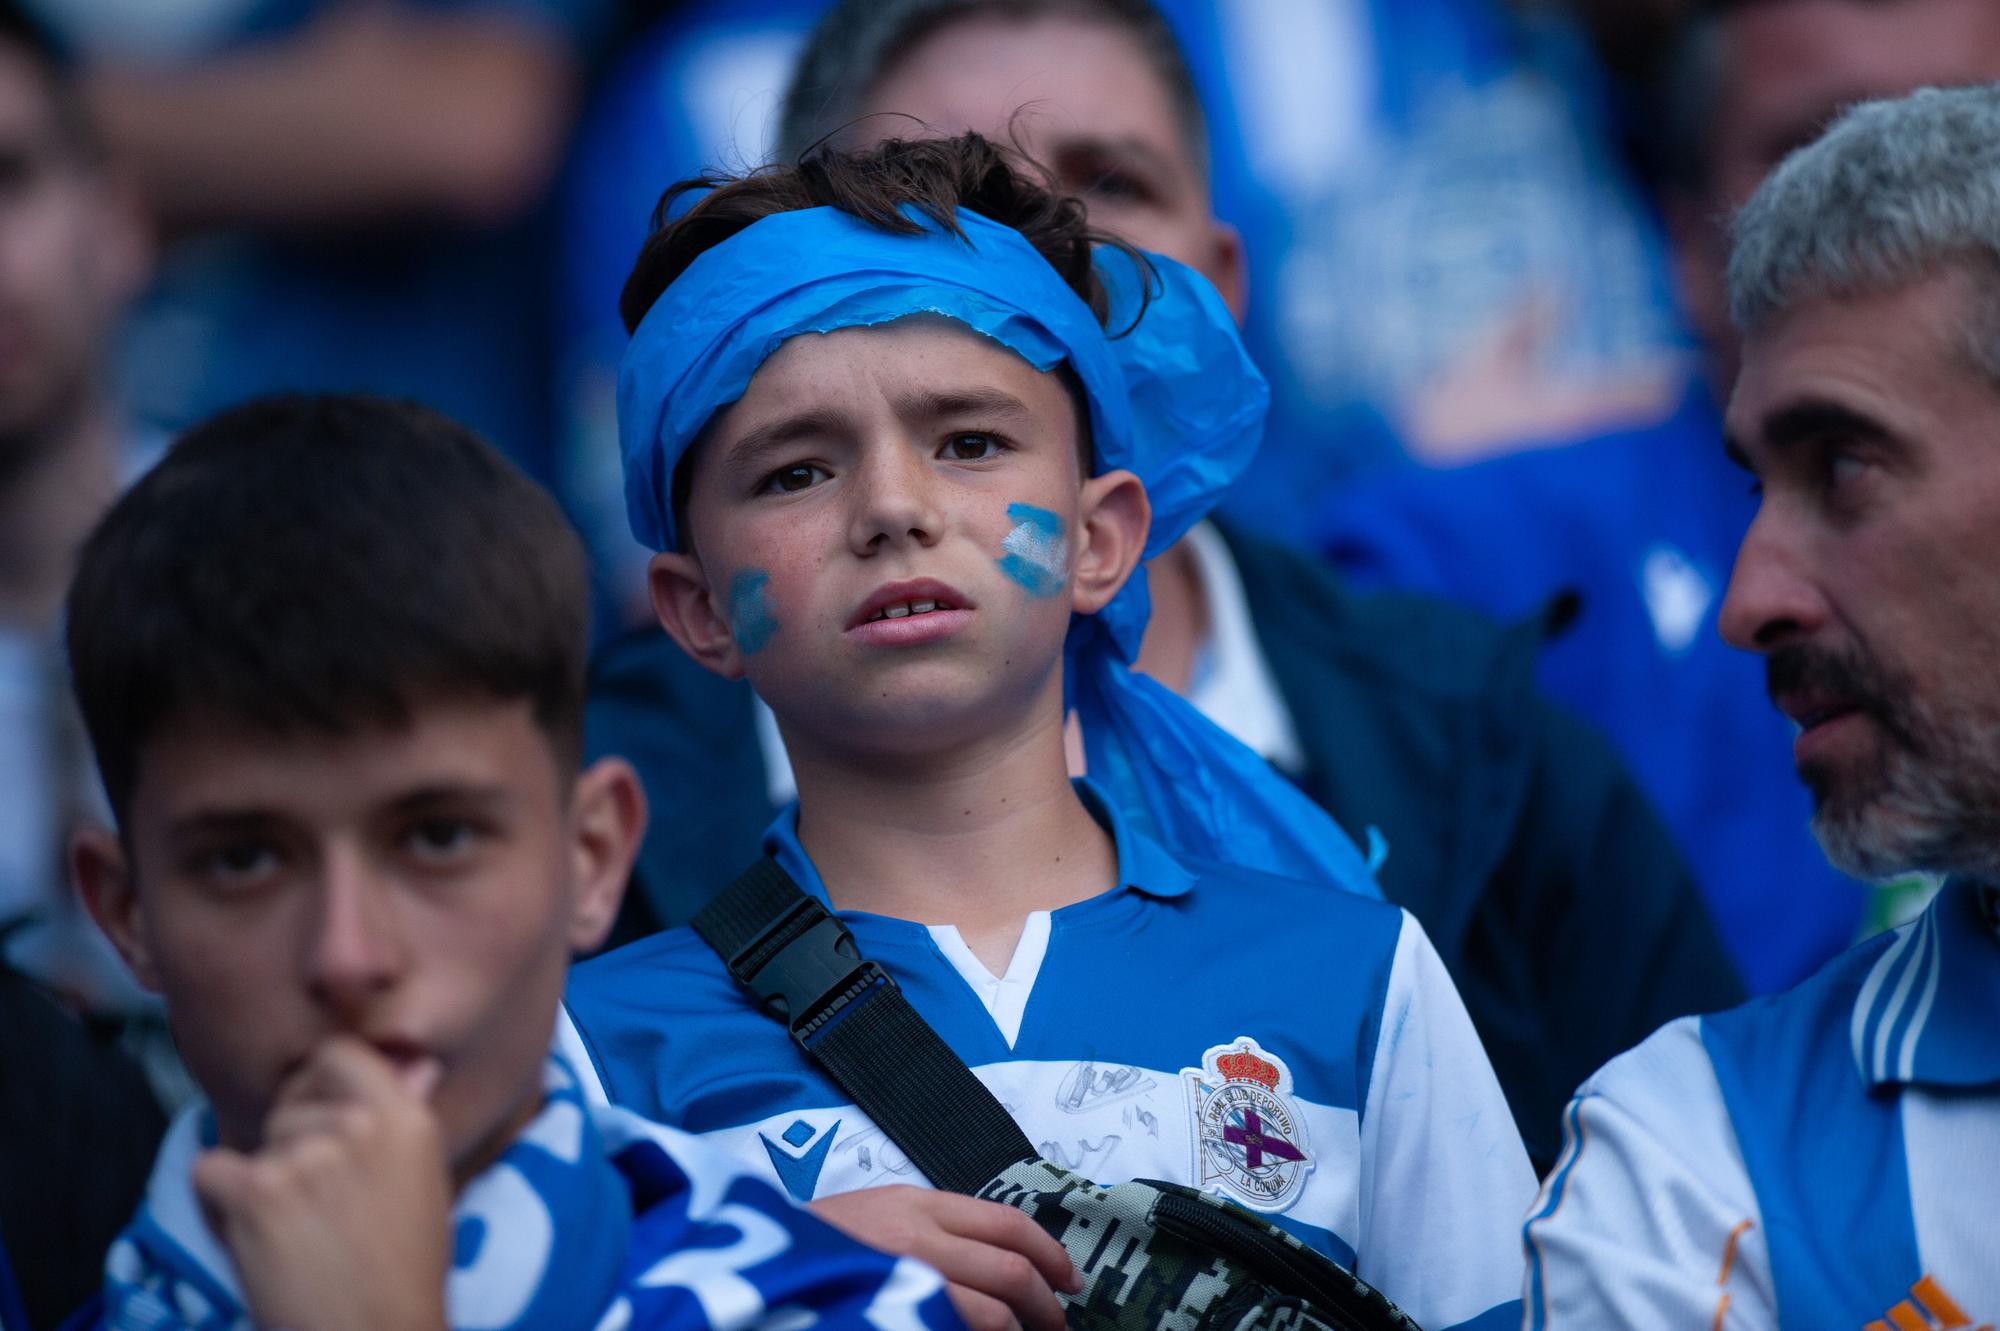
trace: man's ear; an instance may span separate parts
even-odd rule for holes
[[[647,802],[637,772],[622,758],[608,757],[595,762],[578,777],[573,792],[574,893],[569,916],[569,942],[573,952],[590,952],[600,945],[615,921],[647,822]]]
[[[1075,574],[1072,586],[1072,609],[1079,613],[1093,613],[1102,608],[1122,588],[1141,559],[1151,523],[1150,503],[1142,483],[1132,472],[1120,469],[1095,476],[1083,483],[1077,528],[1080,537],[1074,563]]]
[[[649,564],[648,585],[654,612],[663,629],[688,655],[713,672],[729,680],[743,677],[742,658],[726,615],[717,608],[697,556],[672,552],[656,554]]]
[[[102,175],[92,186],[97,192],[91,251],[98,294],[108,315],[119,316],[145,289],[154,273],[159,243],[155,223],[146,206],[141,186],[124,171],[113,169]]]
[[[1248,277],[1241,234],[1235,227],[1218,219],[1212,223],[1207,258],[1200,270],[1216,288],[1239,328],[1246,318],[1248,305]]]
[[[118,836],[107,828],[92,826],[79,830],[71,840],[70,859],[74,884],[88,912],[140,984],[150,991],[159,992],[160,980],[145,930],[130,861]]]

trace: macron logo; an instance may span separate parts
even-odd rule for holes
[[[802,1118],[794,1121],[781,1135],[782,1146],[760,1131],[759,1137],[765,1147],[780,1181],[793,1199],[802,1204],[810,1202],[840,1124],[838,1119],[820,1135],[807,1120]]]

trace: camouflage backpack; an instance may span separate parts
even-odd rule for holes
[[[846,927],[766,856],[697,913],[692,925],[769,1014],[786,1024],[796,1042],[937,1187],[1016,1206],[1063,1244],[1084,1279],[1081,1292],[1062,1297],[1074,1331],[1419,1331],[1414,1322],[1362,1279],[1277,1226],[1228,1202],[1182,1185],[1147,1179],[1102,1187],[1040,1157],[1003,1107],[907,1002],[893,978],[860,953]]]

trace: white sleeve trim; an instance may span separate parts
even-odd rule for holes
[[[1620,1327],[1635,1331],[1706,1326],[1741,1331],[1778,1326],[1767,1250],[1755,1196],[1701,1035],[1698,1017],[1671,1023],[1587,1081],[1564,1115],[1565,1146],[1523,1229],[1526,1255],[1526,1329]]]
[[[1512,1116],[1462,1002],[1421,926],[1405,913],[1389,980],[1361,1123],[1360,1227],[1356,1272],[1401,1305],[1422,1326],[1451,1327],[1519,1298],[1518,1225],[1534,1193],[1535,1181]]]

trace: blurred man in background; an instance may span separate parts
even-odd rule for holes
[[[150,249],[147,229],[131,192],[107,171],[68,76],[40,28],[10,0],[0,4],[0,941],[0,1322],[50,1328],[100,1282],[100,1255],[139,1195],[164,1120],[143,1077],[64,1008],[83,1007],[100,1019],[129,1018],[144,1000],[67,891],[64,846],[77,823],[93,816],[101,799],[67,685],[57,621],[76,549],[103,508],[154,449],[133,434],[113,397],[106,363],[113,325],[146,276]]]
[[[1683,303],[1705,343],[1706,371],[1688,382],[1679,409],[1661,422],[1566,448],[1547,448],[1456,471],[1410,473],[1355,487],[1337,500],[1324,534],[1327,548],[1354,577],[1441,593],[1501,616],[1524,614],[1568,591],[1581,594],[1576,621],[1542,658],[1541,683],[1603,729],[1620,748],[1690,859],[1743,975],[1758,992],[1793,984],[1864,931],[1865,890],[1827,867],[1805,832],[1810,806],[1789,772],[1790,724],[1762,704],[1757,662],[1722,645],[1715,627],[1720,595],[1755,501],[1720,454],[1717,403],[1733,382],[1736,339],[1723,314],[1722,271],[1727,221],[1784,153],[1810,139],[1844,104],[1926,85],[1978,82],[2000,77],[2000,8],[1986,0],[1748,0],[1702,17],[1684,34],[1658,115],[1674,166],[1669,203]]]
[[[258,392],[295,388],[361,389],[422,399],[471,424],[539,476],[550,477],[546,263],[537,211],[564,147],[585,58],[610,9],[608,0],[263,0],[221,4],[176,0],[32,0],[84,60],[83,92],[112,153],[129,164],[172,240],[158,281],[131,331],[124,359],[135,409],[170,430]]]
[[[69,827],[95,800],[94,780],[70,706],[56,622],[74,554],[86,532],[154,446],[134,433],[113,394],[108,360],[117,321],[146,278],[150,237],[132,192],[107,172],[73,87],[34,23],[9,3],[0,7],[0,920],[8,925],[7,957],[93,1006],[114,1001],[118,983],[94,959],[112,960],[65,890],[64,846]]]

